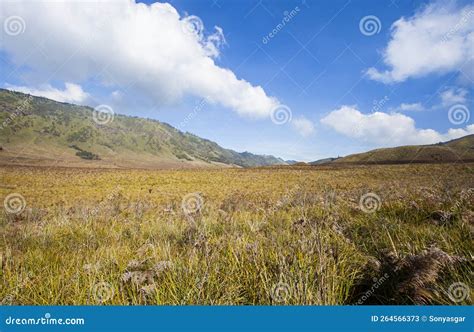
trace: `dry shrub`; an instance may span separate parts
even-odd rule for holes
[[[430,304],[436,291],[433,286],[439,281],[441,274],[450,268],[454,268],[463,263],[467,263],[467,259],[457,256],[453,256],[436,247],[432,246],[418,254],[413,254],[400,258],[394,252],[382,251],[379,258],[371,261],[367,265],[364,277],[354,288],[349,302],[361,304]],[[374,283],[378,280],[383,280],[383,283],[374,288]],[[369,294],[363,303],[359,300]]]
[[[126,271],[121,275],[121,287],[125,293],[129,294],[130,298],[133,298],[133,294],[137,292],[141,295],[142,300],[146,303],[151,295],[152,296],[156,290],[159,279],[165,273],[173,268],[173,265],[171,261],[159,261],[152,265],[150,260],[145,260],[141,261],[135,260],[131,260],[127,265]]]

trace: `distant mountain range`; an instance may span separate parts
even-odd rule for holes
[[[285,160],[269,155],[258,155],[247,152],[240,153],[220,146],[216,143],[189,133],[180,131],[165,123],[155,120],[116,114],[108,118],[107,113],[99,114],[89,107],[57,102],[46,98],[0,89],[0,165],[25,165],[85,167],[128,168],[180,168],[203,167],[251,167],[281,165],[375,164],[423,163],[442,162],[474,161],[474,134],[447,142],[429,145],[411,146],[378,149],[345,157],[327,158],[307,163],[290,160]]]
[[[26,94],[0,89],[0,164],[27,165],[49,165],[87,167],[173,168],[227,166],[235,166],[248,167],[287,164],[284,160],[268,155],[257,155],[247,152],[240,153],[232,150],[223,148],[216,143],[189,133],[182,132],[165,123],[154,120],[115,114],[112,119],[105,113],[99,114],[89,107],[57,102],[46,98],[31,96]]]

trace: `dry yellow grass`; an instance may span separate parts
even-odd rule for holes
[[[0,194],[6,206],[0,217],[0,242],[1,262],[0,299],[6,304],[304,304],[407,303],[466,304],[472,300],[473,174],[470,165],[427,165],[373,166],[345,168],[311,167],[164,171],[1,167]]]

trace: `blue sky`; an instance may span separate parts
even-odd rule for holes
[[[0,85],[12,89],[48,96],[54,99],[96,106],[102,104],[110,105],[115,112],[158,119],[181,129],[212,140],[227,148],[306,161],[363,151],[377,147],[432,143],[474,133],[470,111],[473,107],[474,6],[468,1],[447,2],[390,0],[386,1],[261,1],[169,1],[170,6],[153,7],[132,3],[107,5],[81,4],[87,12],[79,18],[69,15],[78,9],[49,4],[3,5],[2,22],[18,20],[20,31],[4,29],[0,46],[2,66]],[[98,42],[87,40],[79,51],[72,49],[72,39],[76,46],[91,35],[84,32],[99,21],[94,15],[100,15],[101,25],[90,30]],[[190,38],[174,26],[185,22],[193,24]],[[272,115],[279,111],[291,116],[278,125]],[[49,18],[37,18],[40,11],[48,11]],[[135,19],[128,22],[120,17],[124,14]],[[223,73],[221,69],[228,69],[235,77]]]

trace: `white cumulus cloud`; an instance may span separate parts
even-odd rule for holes
[[[462,104],[466,103],[468,91],[466,89],[460,88],[448,88],[440,93],[441,103],[442,106],[447,107],[445,106],[450,106],[454,104]]]
[[[470,134],[474,134],[474,125],[469,125],[465,128],[450,129],[444,134],[438,132],[432,129],[420,129],[416,127],[415,122],[412,118],[400,113],[393,113],[389,114],[381,112],[366,114],[361,113],[355,106],[342,106],[342,107],[329,113],[329,114],[321,119],[321,123],[348,137],[376,146],[394,146],[416,144],[431,144],[458,138]]]
[[[5,87],[9,90],[17,91],[28,94],[47,98],[61,102],[74,103],[81,103],[86,101],[90,97],[88,93],[84,92],[81,86],[76,84],[70,83],[65,83],[65,89],[61,90],[53,87],[49,84],[43,85],[39,88],[34,88],[23,86],[19,86],[7,84]]]
[[[212,33],[207,32],[198,16],[181,16],[172,5],[165,3],[155,3],[148,5],[130,0],[118,0],[98,2],[68,1],[9,1],[2,3],[1,22],[11,16],[20,16],[26,25],[23,33],[16,35],[3,34],[0,43],[0,47],[14,63],[25,66],[42,78],[75,82],[91,80],[135,98],[142,96],[150,99],[156,104],[179,102],[184,96],[195,96],[234,110],[241,115],[252,117],[267,117],[278,103],[276,99],[267,95],[261,86],[257,86],[237,77],[232,71],[216,64],[221,45],[225,44],[223,30],[217,26]]]
[[[291,124],[296,131],[300,134],[305,137],[312,135],[315,131],[315,128],[313,122],[306,118],[302,116],[301,117],[295,118],[291,120]]]
[[[391,38],[387,46],[383,51],[383,62],[390,68],[381,71],[375,68],[368,69],[367,74],[372,79],[386,83],[401,82],[412,77],[419,77],[434,73],[440,73],[453,72],[462,70],[465,75],[470,75],[469,70],[465,68],[474,55],[474,5],[467,5],[461,8],[451,1],[445,2],[439,1],[424,7],[413,16],[407,18],[403,17],[392,24],[391,31]]]

